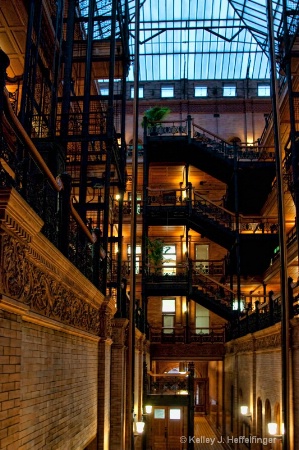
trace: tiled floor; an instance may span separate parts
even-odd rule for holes
[[[220,442],[219,443],[220,439],[216,435],[213,430],[204,416],[195,416],[194,423],[194,450],[224,450],[223,444],[222,446]]]

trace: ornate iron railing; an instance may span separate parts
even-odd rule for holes
[[[146,125],[146,136],[151,137],[155,136],[184,137],[190,141],[197,142],[207,149],[226,159],[232,159],[236,158],[239,161],[257,161],[261,162],[266,161],[274,161],[275,157],[275,150],[273,146],[263,146],[259,140],[253,143],[229,142],[219,136],[200,126],[195,123],[189,114],[185,120],[165,121],[158,122],[155,124]]]
[[[1,116],[0,153],[0,179],[1,187],[15,188],[44,222],[42,232],[84,275],[99,288],[99,279],[94,278],[95,266],[100,264],[101,259],[106,256],[98,244],[98,255],[92,249],[97,240],[96,233],[91,230],[79,215],[71,201],[70,190],[70,177],[66,174],[62,174],[55,179],[44,160],[16,117],[10,103],[8,93],[3,94],[3,112]]]

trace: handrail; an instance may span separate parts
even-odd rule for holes
[[[55,191],[58,192],[62,191],[64,187],[62,181],[60,177],[55,178],[50,170],[47,165],[45,161],[32,141],[25,130],[15,114],[12,108],[9,98],[8,92],[4,91],[5,106],[6,108],[5,112],[8,113],[14,127],[15,127],[15,131],[18,137],[20,133],[22,139],[26,145],[33,159],[47,178],[49,182]],[[75,220],[84,232],[91,243],[94,244],[96,241],[96,236],[92,234],[78,213],[73,206],[72,201],[70,201],[70,206],[71,214]],[[7,120],[3,112],[0,117],[2,122]]]
[[[197,193],[197,192],[194,188],[194,200],[196,200],[196,196],[197,197],[207,203],[213,206],[213,207],[222,211],[233,217],[235,217],[235,213],[232,212],[223,207],[218,205],[212,201],[208,199]]]
[[[195,269],[196,274],[200,274],[212,283],[218,285],[218,286],[223,288],[227,291],[236,296],[237,296],[237,293],[225,285],[219,282],[215,279],[207,275],[201,271]]]
[[[79,214],[76,210],[73,205],[72,199],[70,199],[70,206],[71,214],[76,221],[80,226],[92,244],[94,244],[97,240],[96,235],[91,233]]]
[[[21,136],[29,150],[35,161],[38,165],[42,171],[47,177],[50,183],[55,191],[59,192],[63,189],[63,185],[54,177],[41,155],[35,146],[16,116],[13,110],[10,102],[8,93],[4,91],[4,95],[6,110],[8,112],[9,116],[17,130],[21,135]]]
[[[193,127],[196,128],[197,128],[210,135],[217,139],[218,139],[224,143],[230,146],[234,146],[233,145],[232,143],[225,140],[221,137],[198,125],[193,123]]]

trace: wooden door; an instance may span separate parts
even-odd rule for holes
[[[167,450],[167,408],[162,406],[158,406],[153,408],[153,415],[151,431],[152,442],[153,446],[153,450]]]
[[[167,441],[168,445],[167,450],[182,450],[183,446],[180,438],[184,435],[183,430],[183,407],[169,407],[168,410],[167,434]]]
[[[183,450],[184,446],[181,442],[181,436],[183,436],[184,422],[183,411],[183,407],[170,407],[158,406],[153,408],[153,414],[151,432],[152,450]]]

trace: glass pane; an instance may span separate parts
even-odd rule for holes
[[[163,299],[162,302],[162,312],[175,312],[175,299]]]
[[[258,96],[270,96],[270,85],[259,85],[258,88]]]
[[[232,85],[224,85],[223,90],[223,96],[236,96],[236,86]]]
[[[154,411],[154,418],[157,419],[165,419],[165,409],[159,409],[155,408]]]
[[[173,97],[174,95],[174,87],[172,86],[162,86],[161,89],[161,96],[162,98],[167,97]]]
[[[169,412],[169,418],[172,420],[180,420],[181,416],[181,410],[179,409],[170,409]]]
[[[195,97],[206,97],[207,95],[207,87],[205,86],[196,86],[195,89]]]

